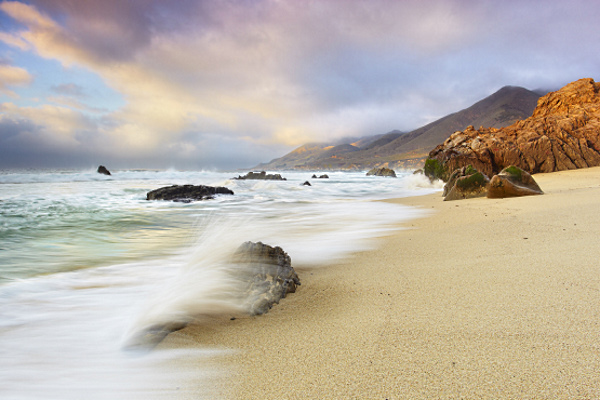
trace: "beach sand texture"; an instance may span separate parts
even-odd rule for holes
[[[534,175],[545,195],[493,200],[482,198],[443,203],[441,194],[392,201],[433,211],[430,216],[405,223],[406,228],[380,240],[378,249],[358,253],[343,261],[311,270],[298,270],[303,285],[264,316],[227,320],[200,327],[191,327],[171,335],[163,346],[183,346],[191,343],[237,350],[217,361],[231,371],[231,378],[213,381],[223,398],[250,399],[600,399],[600,167]]]

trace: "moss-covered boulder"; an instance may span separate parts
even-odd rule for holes
[[[443,196],[445,201],[458,200],[479,197],[485,197],[487,193],[487,188],[490,181],[486,175],[472,167],[470,164],[468,166],[457,169],[451,174],[444,188]]]
[[[434,158],[428,158],[425,162],[423,170],[425,175],[432,181],[437,180],[448,181],[450,174],[446,169],[442,163],[438,160]]]
[[[529,173],[515,166],[510,166],[503,169],[499,174],[492,177],[487,194],[487,198],[501,198],[543,194],[542,190]]]

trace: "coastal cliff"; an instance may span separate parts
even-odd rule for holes
[[[540,98],[532,116],[504,128],[475,128],[471,125],[464,130],[455,132],[444,142],[430,152],[426,165],[426,173],[433,171],[442,179],[455,169],[470,165],[489,176],[497,173],[507,166],[514,165],[530,173],[551,172],[596,166],[600,166],[600,84],[588,77],[571,83],[556,92],[552,92]]]

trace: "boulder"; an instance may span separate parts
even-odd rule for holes
[[[233,178],[233,179],[240,180],[282,180],[284,181],[288,179],[284,178],[279,174],[268,174],[264,171],[260,171],[262,172],[250,172],[243,176],[239,175],[237,178]]]
[[[194,201],[212,199],[218,194],[223,194],[232,195],[235,193],[226,187],[215,187],[200,185],[197,186],[193,185],[174,185],[172,186],[164,187],[147,192],[147,200],[167,200],[179,202],[184,202],[188,203]]]
[[[303,186],[312,186],[310,182],[309,181],[305,181],[302,185]]]
[[[444,142],[431,151],[425,165],[425,172],[428,176],[447,180],[451,171],[469,164],[488,176],[492,176],[508,166],[515,166],[531,174],[543,173],[596,166],[600,166],[600,83],[596,83],[593,79],[587,78],[570,83],[558,91],[549,93],[539,99],[538,104],[531,117],[500,129],[468,126],[464,131],[456,131]]]
[[[515,166],[509,166],[501,171],[498,175],[493,176],[489,184],[489,188],[487,194],[487,198],[501,198],[522,196],[543,194],[543,192],[530,174]]]
[[[367,172],[366,176],[377,176],[392,177],[396,177],[396,174],[394,170],[384,167],[380,167],[382,168],[374,168]]]
[[[108,175],[110,176],[111,174],[107,168],[105,166],[101,165],[100,165],[97,170],[97,173],[104,174],[104,175]]]
[[[291,265],[291,258],[282,248],[269,246],[260,242],[245,242],[238,249],[233,257],[233,262],[239,266],[237,270],[247,271],[247,284],[244,296],[248,311],[252,315],[260,315],[265,313],[289,293],[294,293],[300,284],[300,279]]]
[[[231,255],[226,270],[233,289],[220,294],[224,301],[238,303],[236,309],[245,310],[248,315],[261,315],[267,312],[290,293],[294,293],[300,284],[300,279],[291,265],[291,257],[280,247],[274,247],[258,242],[245,242]],[[200,315],[173,315],[173,320],[155,324],[134,335],[126,344],[126,349],[151,349],[160,343],[168,334],[184,328],[193,321],[202,320]],[[233,320],[229,315],[220,315],[208,312],[206,313],[212,317],[226,317]]]
[[[443,190],[444,201],[449,201],[456,200],[479,197],[485,197],[487,192],[487,187],[490,181],[487,176],[469,165],[455,170],[451,175]]]
[[[329,179],[329,176],[326,174],[322,174],[324,175],[321,175],[317,178],[322,179]]]

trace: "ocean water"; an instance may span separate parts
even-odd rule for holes
[[[211,316],[245,313],[244,305],[233,295],[237,285],[228,268],[227,257],[242,243],[249,240],[282,247],[291,257],[293,267],[322,268],[354,251],[370,248],[378,237],[423,214],[421,210],[374,200],[422,195],[438,191],[441,187],[409,172],[399,174],[397,178],[366,177],[364,172],[327,172],[331,179],[310,179],[313,172],[283,172],[288,181],[258,181],[232,180],[238,173],[164,170],[114,170],[112,176],[99,175],[95,170],[82,171],[0,171],[0,399],[91,399],[214,398],[210,380],[228,373],[213,366],[223,351],[204,347],[200,344],[191,349],[134,351],[138,338],[150,327],[175,321],[209,323]],[[229,187],[236,195],[223,195],[207,201],[187,203],[145,200],[147,191],[172,184],[198,184]],[[192,387],[202,387],[201,393],[188,391]],[[301,185],[308,179],[313,186]]]

